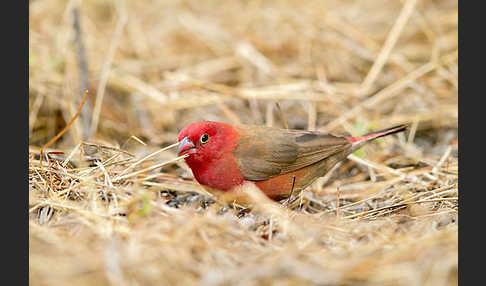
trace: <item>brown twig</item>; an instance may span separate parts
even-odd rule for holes
[[[40,152],[40,166],[42,169],[42,165],[43,151],[46,149],[60,138],[72,125],[76,119],[79,115],[86,100],[88,95],[88,90],[86,90],[84,94],[83,98],[77,112],[76,113],[68,124],[53,138],[48,142],[41,147]]]

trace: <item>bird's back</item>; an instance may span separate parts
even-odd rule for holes
[[[252,181],[264,181],[282,175],[293,172],[312,165],[342,151],[349,149],[352,143],[344,137],[313,131],[295,130],[291,130],[260,126],[238,126],[239,142],[233,153],[242,172],[244,179]]]

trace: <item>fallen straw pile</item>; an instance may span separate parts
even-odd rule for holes
[[[451,1],[205,1],[91,1],[30,1],[29,56],[30,113],[29,122],[29,254],[30,284],[35,285],[449,285],[456,285],[458,272],[457,55],[457,2]],[[192,179],[192,174],[174,148],[179,130],[190,122],[203,119],[319,130],[357,135],[404,122],[412,122],[409,132],[382,138],[354,154],[284,207],[248,190],[257,201],[251,210],[218,202]],[[87,88],[90,94],[81,113],[63,135],[51,142],[74,117]],[[87,69],[80,68],[81,52],[76,48],[83,43]],[[79,27],[73,29],[73,11],[77,7]],[[83,37],[75,37],[81,28]]]

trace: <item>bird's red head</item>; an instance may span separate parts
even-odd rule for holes
[[[191,155],[185,159],[189,165],[193,164],[206,164],[212,161],[220,159],[225,154],[231,153],[236,146],[237,145],[238,137],[236,129],[232,125],[216,122],[204,121],[189,124],[179,133],[178,140],[180,143],[178,151],[179,156],[186,154]]]

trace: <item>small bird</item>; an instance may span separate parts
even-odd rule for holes
[[[262,126],[242,125],[235,126],[223,123],[210,121],[193,122],[181,130],[178,136],[179,145],[178,150],[179,155],[189,154],[185,161],[192,171],[195,179],[211,193],[226,194],[240,190],[242,185],[249,183],[254,185],[271,199],[276,200],[287,198],[293,193],[299,193],[318,178],[326,174],[334,165],[371,140],[406,130],[406,124],[396,126],[355,137],[334,135],[315,131],[293,130]]]

